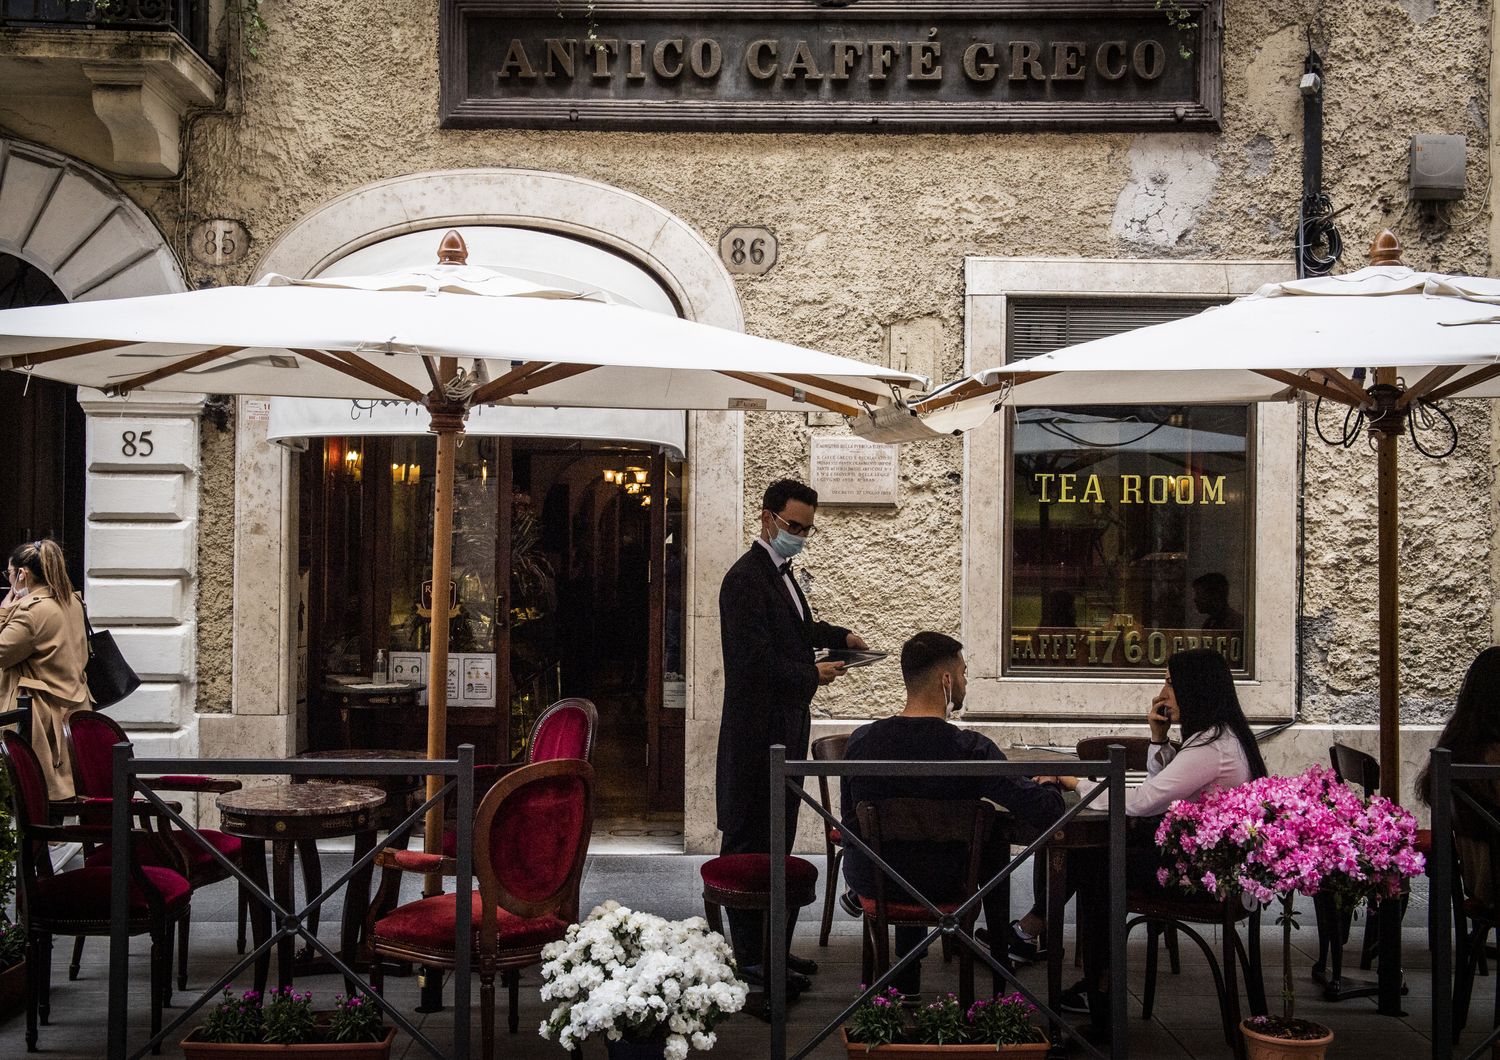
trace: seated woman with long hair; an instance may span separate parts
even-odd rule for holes
[[[1165,683],[1152,701],[1147,717],[1151,742],[1146,781],[1126,795],[1125,812],[1128,817],[1149,818],[1163,814],[1174,801],[1196,799],[1213,788],[1230,788],[1267,775],[1267,769],[1241,707],[1228,664],[1221,655],[1209,649],[1194,649],[1169,656]],[[1159,891],[1156,873],[1161,864],[1155,843],[1127,846],[1127,886],[1134,891]],[[1040,952],[1045,910],[1039,901],[1020,921],[1012,922],[1013,954],[1032,959]],[[1107,878],[1107,866],[1099,864],[1103,851],[1069,851],[1069,895],[1080,878]],[[1085,985],[1081,981],[1064,994],[1063,1008],[1083,1012]],[[1086,796],[1103,782],[1056,777],[1063,784]],[[1102,948],[1108,937],[1107,918],[1091,925]],[[1181,745],[1175,748],[1168,738],[1171,725],[1180,725]],[[1107,807],[1107,791],[1091,804],[1101,809]],[[1105,903],[1097,902],[1094,912],[1103,918]]]
[[[1483,649],[1470,666],[1460,688],[1453,711],[1438,739],[1436,747],[1451,750],[1453,763],[1478,764],[1500,764],[1500,645]],[[1491,867],[1492,852],[1500,837],[1477,820],[1472,810],[1461,800],[1457,800],[1454,809],[1455,841],[1466,895],[1491,906],[1495,897],[1491,892]],[[1479,798],[1500,805],[1500,782],[1467,781],[1469,792]],[[1416,779],[1416,792],[1423,802],[1431,805],[1431,770],[1429,762]]]

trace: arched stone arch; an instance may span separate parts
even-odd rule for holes
[[[687,222],[645,198],[606,184],[573,175],[520,169],[476,168],[427,172],[397,177],[359,187],[326,203],[281,235],[262,256],[257,273],[273,272],[298,276],[315,275],[332,262],[360,248],[406,232],[476,224],[537,228],[593,242],[635,260],[655,274],[678,303],[683,317],[738,331],[744,327],[735,285],[710,245]]]
[[[0,252],[17,256],[47,273],[69,301],[76,301],[180,292],[188,287],[176,258],[152,220],[105,175],[69,157],[31,143],[0,136]]]
[[[734,283],[708,242],[688,223],[662,207],[628,191],[574,175],[518,169],[476,168],[409,174],[356,188],[315,209],[278,237],[261,258],[255,275],[273,272],[299,277],[313,275],[358,249],[405,233],[470,225],[499,225],[538,229],[595,243],[637,262],[656,277],[686,319],[743,331],[743,316]],[[720,580],[743,547],[743,413],[719,411],[690,413],[688,431],[686,658],[687,679],[685,833],[689,853],[717,849],[712,776],[723,684],[716,602]],[[287,594],[296,577],[295,548],[283,547],[292,528],[269,511],[269,499],[279,496],[282,513],[295,509],[295,477],[285,472],[286,452],[261,444],[266,425],[246,420],[239,443],[236,482],[240,531],[236,540],[235,678],[236,702],[279,702],[289,716],[288,674],[294,672],[295,645],[254,616],[264,611],[263,585],[275,579]],[[236,716],[205,717],[205,742],[226,748],[248,744],[272,749],[296,728],[287,719]],[[207,731],[228,723],[222,742]]]

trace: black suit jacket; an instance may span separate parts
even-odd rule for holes
[[[786,744],[789,759],[805,757],[810,723],[810,705],[819,683],[813,652],[818,648],[846,648],[847,629],[815,620],[799,589],[794,589],[805,617],[800,617],[775,562],[764,547],[756,542],[730,569],[722,582],[719,602],[724,669],[724,700],[718,746],[716,781],[717,826],[727,834],[750,827],[766,832],[769,800],[768,749],[776,743]]]

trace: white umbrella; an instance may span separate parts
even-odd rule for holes
[[[1417,418],[1447,419],[1432,403],[1451,397],[1500,398],[1500,299],[1500,280],[1421,273],[1402,266],[1396,236],[1384,231],[1371,248],[1372,266],[1351,274],[1266,285],[1253,294],[1189,318],[1127,332],[984,371],[934,392],[913,406],[935,432],[948,420],[970,424],[998,406],[1241,403],[1311,397],[1358,411],[1351,430],[1366,428],[1375,437],[1378,452],[1380,729],[1381,793],[1399,799],[1399,742],[1397,616],[1397,438],[1406,431],[1421,448]]]
[[[454,454],[469,408],[486,404],[673,409],[836,411],[850,417],[891,404],[897,388],[924,389],[930,384],[919,376],[550,288],[467,265],[467,249],[456,231],[444,235],[436,266],[378,276],[299,280],[273,275],[250,287],[229,287],[166,295],[0,311],[0,367],[120,394],[146,390],[415,401],[426,405],[437,440],[432,599],[447,599],[450,591]],[[447,622],[432,623],[427,755],[441,759],[446,747]],[[426,831],[429,851],[441,840],[440,811],[434,810]]]

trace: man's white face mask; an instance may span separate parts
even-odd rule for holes
[[[953,681],[951,677],[945,675],[943,686],[945,701],[945,718],[951,720],[963,710],[963,700],[961,696],[957,701],[953,697]]]

